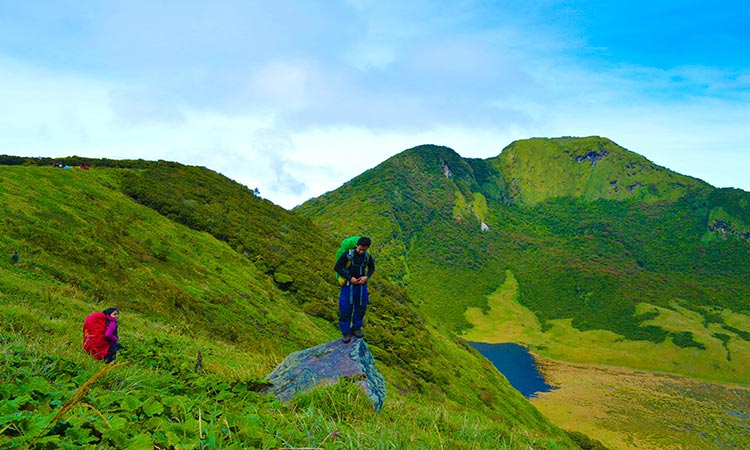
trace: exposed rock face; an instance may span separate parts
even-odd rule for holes
[[[601,153],[595,152],[597,151],[592,151],[582,156],[580,155],[576,156],[576,161],[579,163],[586,161],[590,161],[592,166],[596,166],[597,161],[609,155],[609,152],[603,149]]]
[[[386,397],[385,381],[375,366],[375,361],[367,345],[364,340],[355,338],[347,345],[340,339],[290,354],[290,355],[266,377],[273,384],[263,392],[274,393],[280,400],[285,401],[292,399],[297,392],[308,390],[323,384],[336,384],[340,378],[347,378],[359,385],[369,397],[378,413]]]

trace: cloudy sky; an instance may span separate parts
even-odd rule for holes
[[[420,144],[445,144],[465,157],[493,157],[516,138],[601,135],[672,170],[705,180],[715,186],[750,190],[750,5],[743,0],[556,1],[552,0],[399,0],[73,1],[0,0],[0,154],[59,157],[73,155],[122,159],[163,159],[207,167],[260,191],[262,196],[288,209],[332,189],[399,152]]]

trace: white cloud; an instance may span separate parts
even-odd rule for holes
[[[663,67],[648,64],[649,58],[611,58],[623,44],[587,34],[607,11],[587,11],[579,3],[531,2],[512,4],[466,0],[461,2],[319,1],[228,1],[211,4],[193,1],[168,4],[139,1],[78,6],[75,2],[41,7],[32,2],[10,5],[0,19],[0,104],[7,105],[0,112],[0,152],[31,155],[164,159],[209,167],[253,188],[258,186],[263,196],[288,208],[331,189],[404,149],[426,143],[450,146],[466,157],[494,157],[511,141],[535,136],[602,135],[665,166],[720,186],[734,185],[750,191],[749,114],[750,75],[746,69],[691,62]]]
[[[97,80],[72,74],[41,70],[0,56],[0,104],[5,105],[0,111],[0,150],[6,153],[18,152],[24,154],[53,153],[60,157],[62,153],[86,151],[94,145],[101,130],[106,129],[110,114],[106,105],[107,87]]]
[[[157,123],[166,125],[185,122],[185,117],[179,106],[181,102],[169,96],[169,92],[157,91],[147,86],[138,86],[132,85],[115,87],[109,90],[109,106],[112,110],[113,120],[119,126],[129,126],[141,124]]]

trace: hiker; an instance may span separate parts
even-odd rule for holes
[[[16,250],[13,250],[13,252],[11,256],[11,262],[13,265],[17,265],[19,260],[19,256]]]
[[[355,248],[344,253],[337,260],[334,269],[344,282],[341,288],[339,300],[339,326],[343,336],[343,343],[349,343],[353,337],[363,338],[364,334],[361,330],[366,310],[369,300],[367,282],[375,270],[374,260],[368,251],[371,244],[371,239],[367,237],[359,237]]]
[[[84,321],[83,332],[84,336],[83,341],[83,349],[95,359],[101,360],[102,359],[107,363],[114,362],[117,351],[123,347],[119,344],[118,327],[119,310],[116,308],[109,308],[101,312],[96,312],[88,315]]]
[[[114,361],[118,350],[123,347],[119,343],[118,328],[119,310],[115,308],[109,308],[104,311],[104,313],[107,317],[105,337],[108,343],[108,351],[104,359],[105,363],[110,363]]]

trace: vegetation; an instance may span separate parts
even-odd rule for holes
[[[0,157],[0,205],[3,209],[1,248],[20,251],[19,264],[0,264],[0,341],[3,345],[0,396],[0,438],[18,447],[243,448],[247,447],[396,448],[598,448],[601,444],[632,445],[583,422],[563,422],[551,407],[544,410],[571,433],[555,428],[463,340],[516,341],[551,359],[669,372],[706,380],[746,384],[750,378],[750,285],[750,194],[736,189],[716,189],[699,180],[671,172],[601,137],[526,140],[512,143],[496,159],[464,159],[447,147],[422,146],[403,152],[325,195],[287,212],[211,170],[168,162]],[[389,388],[382,414],[376,416],[350,384],[321,388],[285,405],[257,392],[266,374],[289,352],[337,338],[333,254],[340,239],[352,235],[370,235],[378,270],[371,284],[374,304],[368,315],[368,341]],[[123,363],[106,372],[79,349],[81,320],[87,313],[113,305],[123,309]],[[662,446],[680,442],[680,433],[665,434],[670,425],[657,421]],[[709,432],[723,443],[737,421],[726,421]],[[52,162],[90,165],[92,170],[54,170]],[[696,412],[716,398],[713,390],[692,404]],[[678,417],[678,402],[668,401],[666,417]],[[205,364],[196,371],[199,351]]]
[[[309,201],[294,210],[324,229],[346,228],[365,229],[380,247],[378,263],[389,271],[383,275],[404,289],[429,322],[447,332],[480,342],[515,342],[529,346],[537,354],[558,360],[626,367],[684,375],[698,379],[747,385],[750,380],[747,331],[750,324],[750,226],[750,193],[735,189],[716,189],[699,180],[669,171],[601,137],[533,139],[511,143],[496,159],[464,159],[445,147],[421,146],[403,152],[326,195]],[[556,424],[589,434],[594,415],[566,413],[580,396],[558,405],[560,414],[549,414]],[[683,445],[682,434],[660,426],[660,446]],[[592,436],[618,448],[633,448],[633,442],[623,442],[609,423],[609,434]],[[705,431],[721,441],[734,431],[720,425]],[[691,407],[699,413],[712,407],[712,393]],[[657,412],[633,401],[622,406],[631,410]],[[669,418],[680,416],[679,403],[667,404]],[[691,448],[706,448],[706,441],[697,440]],[[576,420],[560,420],[567,414]]]
[[[418,313],[408,293],[384,277],[373,278],[373,306],[368,315],[367,341],[388,384],[388,397],[379,416],[359,391],[346,383],[314,391],[286,404],[258,392],[266,375],[290,352],[339,337],[335,322],[336,287],[332,270],[336,240],[306,219],[277,207],[210,170],[171,163],[138,161],[107,164],[86,160],[92,170],[61,170],[33,159],[21,165],[0,167],[1,246],[8,256],[0,271],[0,446],[15,448],[293,448],[317,446],[328,448],[576,448],[572,440],[546,420],[464,341],[442,333]],[[80,348],[82,320],[88,313],[114,305],[122,309],[120,333],[124,347],[116,364],[105,369]],[[10,250],[19,250],[19,264],[10,264]]]
[[[554,198],[576,198],[588,201],[601,199],[620,200],[637,200],[647,202],[659,202],[676,200],[697,189],[708,189],[708,185],[702,181],[672,172],[665,168],[656,165],[639,155],[623,148],[605,138],[593,136],[584,138],[564,138],[550,139],[540,138],[517,141],[505,148],[499,157],[490,161],[508,183],[511,198],[514,203],[532,205]]]
[[[747,367],[750,367],[750,341],[727,335],[725,331],[726,322],[731,322],[740,328],[750,327],[750,316],[723,311],[719,320],[709,323],[705,322],[703,315],[675,304],[668,308],[642,303],[637,306],[637,314],[644,320],[644,324],[664,331],[668,336],[661,342],[623,339],[621,335],[605,330],[581,331],[572,326],[572,319],[558,319],[549,321],[546,330],[542,327],[538,317],[530,310],[518,302],[518,282],[513,273],[509,272],[503,285],[489,297],[489,309],[470,308],[465,315],[472,326],[463,336],[467,340],[486,343],[520,342],[536,352],[547,355],[557,360],[625,366],[652,371],[690,374],[694,377],[706,380],[727,380],[742,384],[748,377]]]
[[[410,294],[429,318],[448,330],[462,334],[471,327],[463,314],[470,308],[488,309],[488,296],[504,284],[509,269],[518,281],[518,302],[531,311],[545,333],[558,321],[569,320],[578,331],[606,330],[627,341],[661,343],[668,339],[683,348],[707,349],[688,329],[666,329],[639,312],[639,305],[650,304],[674,311],[674,304],[707,317],[722,310],[749,315],[750,286],[745,281],[750,273],[750,240],[743,236],[750,219],[750,194],[737,190],[714,189],[702,181],[673,173],[600,137],[584,138],[534,139],[512,143],[498,157],[487,160],[465,160],[445,147],[423,146],[403,152],[331,193],[303,204],[295,210],[327,229],[341,223],[367,230],[382,248],[378,262],[394,271],[386,275]],[[750,373],[732,364],[730,369],[713,375],[717,380],[748,381]],[[730,343],[744,341],[743,335],[723,327],[721,332]]]
[[[749,401],[746,388],[718,383],[705,383],[678,376],[607,366],[563,363],[543,360],[545,379],[554,384],[566,387],[542,394],[531,401],[547,416],[564,427],[570,427],[583,432],[588,439],[599,441],[611,448],[678,448],[688,450],[743,448],[750,439],[750,430],[747,426]],[[587,440],[579,440],[572,436],[580,445]]]

